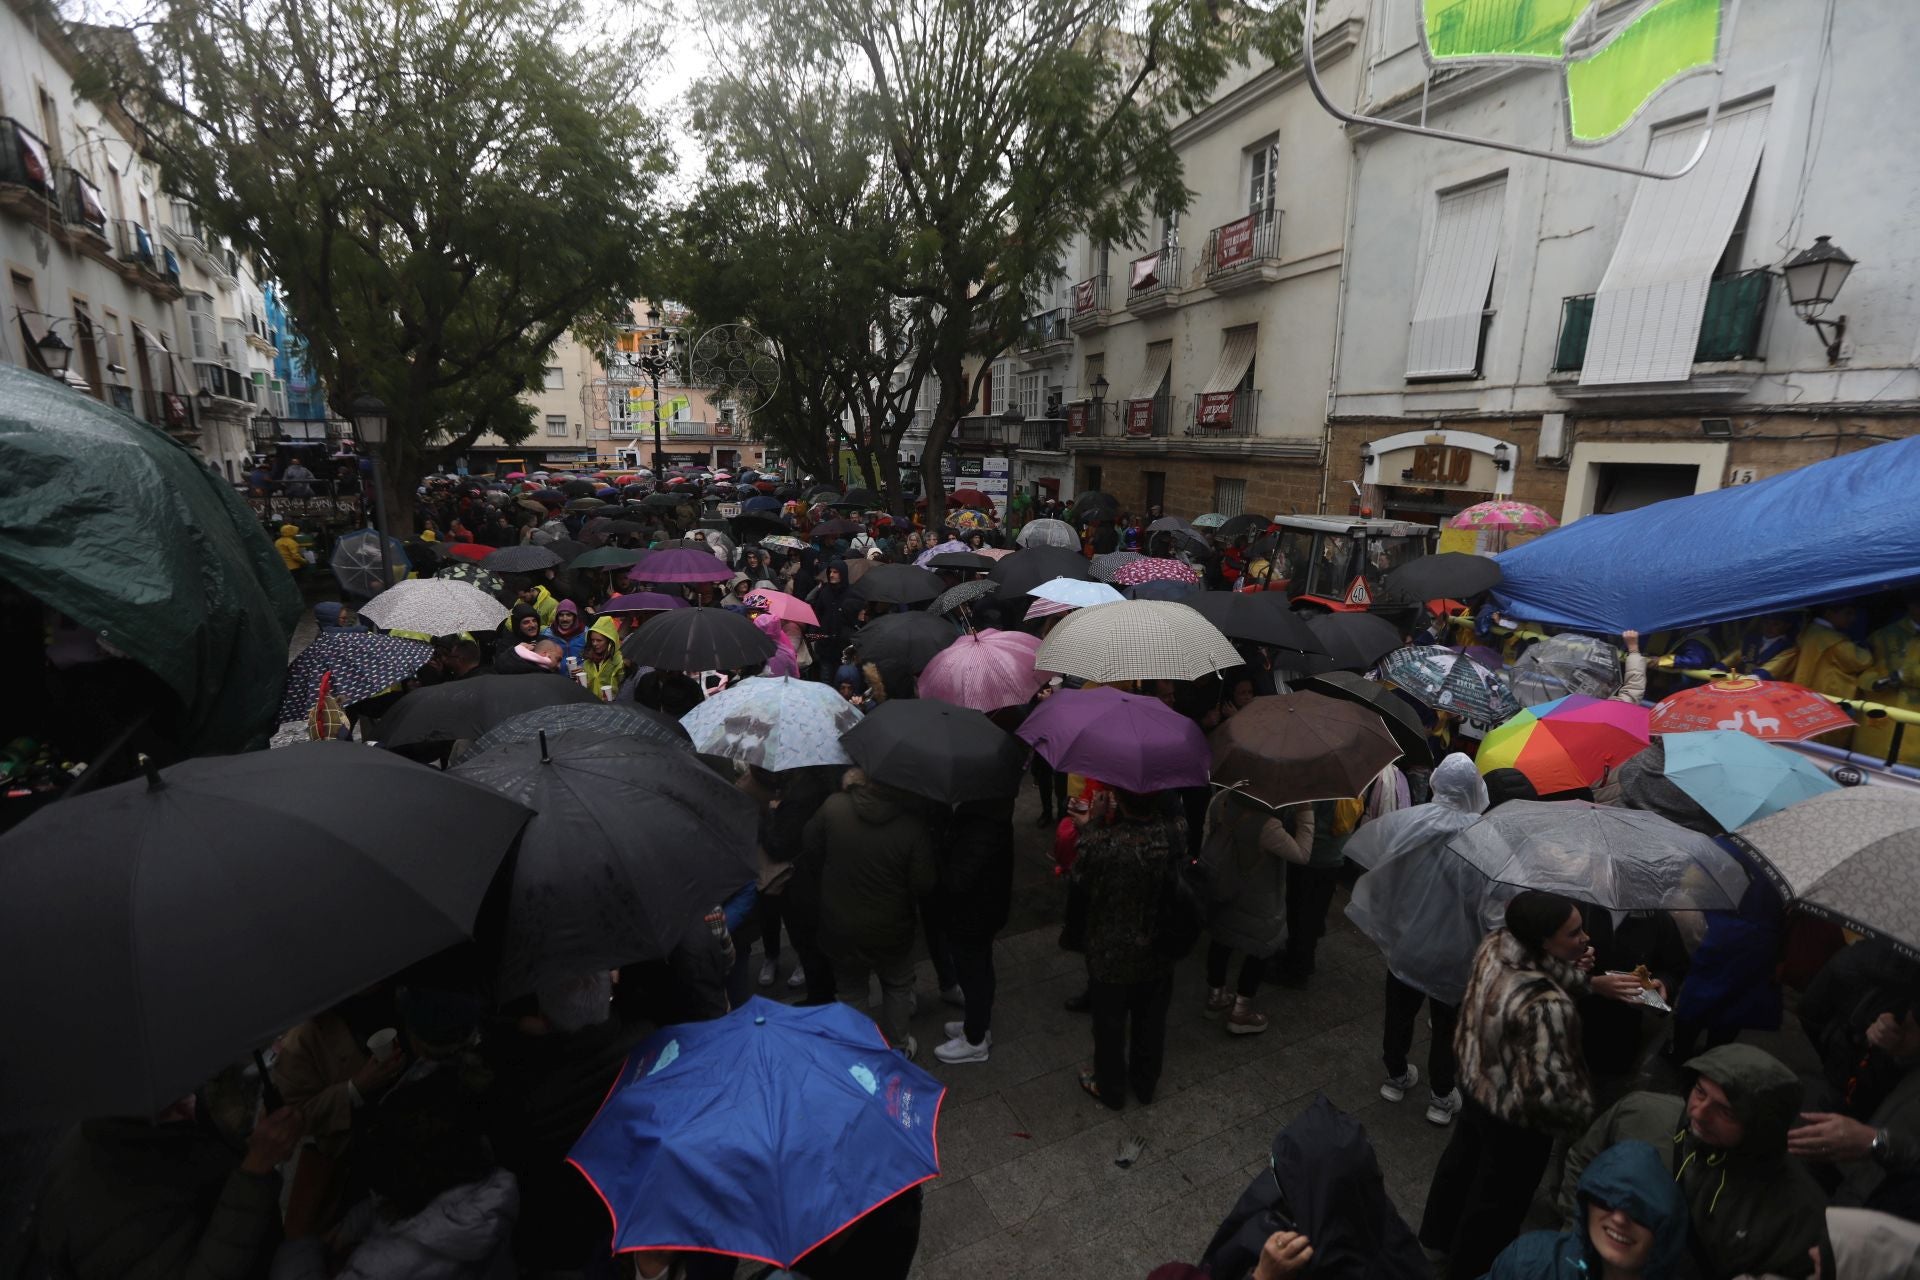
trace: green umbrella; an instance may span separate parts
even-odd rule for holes
[[[276,724],[292,630],[302,609],[299,592],[255,516],[228,483],[161,430],[38,374],[0,366],[0,576],[89,630],[151,672],[180,700],[177,743],[191,753],[231,753],[262,745]]]
[[[571,569],[585,569],[623,567],[635,564],[645,553],[644,549],[635,549],[612,547],[603,547],[585,553],[569,561],[567,567]]]

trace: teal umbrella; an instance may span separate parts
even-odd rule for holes
[[[256,517],[227,481],[164,431],[38,374],[0,364],[0,577],[91,631],[155,675],[177,698],[182,711],[167,728],[176,745],[191,753],[231,753],[266,744],[280,707],[290,636],[301,609],[300,594]]]
[[[1792,751],[1739,731],[1708,730],[1664,735],[1665,776],[1730,832],[1812,797],[1838,789],[1839,785],[1807,759]]]

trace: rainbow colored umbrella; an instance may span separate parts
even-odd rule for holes
[[[1500,499],[1487,501],[1465,508],[1447,521],[1447,527],[1465,529],[1517,530],[1533,532],[1545,531],[1559,526],[1558,520],[1538,506],[1520,501]]]
[[[1487,734],[1475,756],[1481,772],[1513,767],[1526,775],[1542,795],[1591,786],[1649,745],[1649,710],[1637,704],[1597,699],[1582,695],[1572,695],[1528,707]]]

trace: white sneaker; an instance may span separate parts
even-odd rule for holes
[[[1463,1107],[1463,1099],[1457,1087],[1444,1095],[1436,1094],[1430,1095],[1430,1101],[1425,1113],[1425,1118],[1429,1123],[1443,1127],[1450,1125]]]
[[[940,1061],[952,1064],[975,1062],[984,1062],[989,1059],[990,1037],[977,1045],[970,1043],[962,1033],[935,1047],[934,1054]]]
[[[764,962],[758,973],[758,985],[762,987],[769,987],[774,985],[777,975],[777,967],[775,962],[770,959]]]
[[[1395,1077],[1390,1076],[1380,1087],[1379,1092],[1381,1097],[1387,1101],[1396,1103],[1403,1100],[1407,1092],[1417,1084],[1420,1078],[1417,1067],[1410,1064],[1401,1076]]]
[[[965,1039],[964,1022],[960,1020],[953,1020],[943,1024],[944,1033],[951,1039]],[[984,1037],[984,1043],[990,1046],[992,1041],[990,1029]]]
[[[806,976],[802,965],[796,964],[786,981],[787,988],[791,990],[803,989],[806,985]]]

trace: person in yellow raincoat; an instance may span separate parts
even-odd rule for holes
[[[1834,603],[1817,610],[1814,617],[1802,631],[1797,642],[1798,656],[1790,678],[1793,683],[1832,697],[1855,699],[1859,697],[1860,676],[1873,664],[1873,655],[1866,649],[1852,642],[1846,634],[1858,619],[1858,607],[1850,603]],[[1853,730],[1837,730],[1817,737],[1816,741],[1847,750]]]
[[[1920,712],[1920,592],[1909,592],[1905,598],[1906,615],[1870,634],[1868,641],[1874,663],[1859,679],[1860,696],[1888,707]],[[1892,743],[1895,722],[1883,717],[1865,720],[1855,735],[1854,750],[1885,760]],[[1920,725],[1908,725],[1902,735],[1899,763],[1920,766]]]
[[[603,701],[611,701],[624,679],[626,664],[620,649],[620,631],[618,619],[610,614],[598,618],[589,630],[583,657],[583,672],[588,690]]]
[[[297,525],[283,524],[279,531],[280,536],[272,544],[281,557],[285,568],[291,573],[297,573],[307,567],[303,551],[296,539],[300,531]]]

